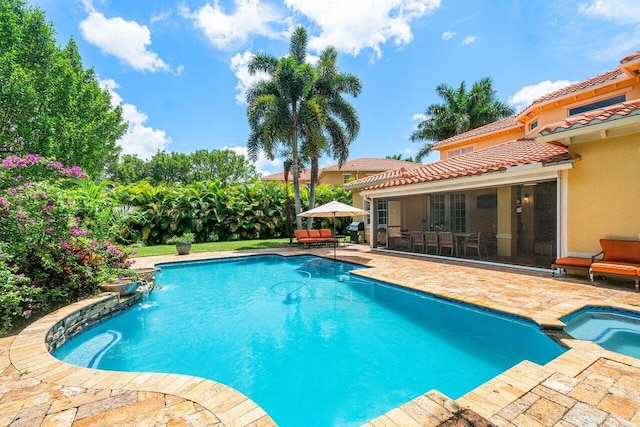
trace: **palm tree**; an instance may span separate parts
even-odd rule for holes
[[[350,145],[359,132],[360,126],[358,114],[354,108],[343,98],[342,94],[348,94],[356,98],[361,92],[362,86],[360,79],[356,76],[338,71],[336,64],[338,54],[335,48],[331,46],[323,50],[315,67],[318,77],[312,91],[312,95],[322,100],[317,105],[324,109],[320,115],[324,120],[320,129],[310,129],[306,132],[303,147],[303,151],[310,160],[311,168],[309,206],[310,210],[315,207],[315,189],[317,181],[319,157],[323,154],[329,154],[341,164],[348,159]]]
[[[468,93],[464,80],[457,89],[442,83],[436,87],[436,92],[445,103],[430,105],[426,111],[427,118],[421,122],[410,137],[411,141],[428,141],[415,156],[418,162],[431,151],[432,142],[439,141],[496,121],[514,114],[514,108],[498,100],[490,77],[485,77],[476,82]]]
[[[402,154],[396,154],[392,155],[388,155],[384,157],[388,159],[407,161],[408,162],[414,162],[414,161],[412,157],[408,157],[404,159],[402,158]]]
[[[322,101],[310,93],[317,77],[315,69],[305,62],[306,57],[307,33],[303,27],[297,27],[293,33],[290,40],[289,55],[278,59],[270,55],[258,54],[250,61],[248,69],[252,75],[260,71],[270,74],[270,79],[257,82],[250,88],[247,94],[248,107],[247,112],[248,120],[251,131],[247,143],[248,153],[251,159],[256,160],[258,153],[262,150],[269,159],[274,160],[278,148],[283,147],[291,155],[295,210],[298,228],[302,228],[302,219],[296,215],[301,211],[299,180],[299,160],[300,154],[298,140],[303,127],[307,129],[307,134],[315,133],[323,119],[320,115],[322,111],[318,104]]]

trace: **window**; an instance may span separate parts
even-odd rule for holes
[[[386,226],[388,223],[388,202],[385,200],[378,200],[377,203],[378,221],[378,225],[382,225]]]
[[[453,150],[447,152],[447,157],[449,158],[458,156],[464,154],[468,153],[473,152],[473,147],[464,147],[459,149]]]
[[[465,232],[466,228],[466,215],[465,194],[450,194],[450,211],[451,227],[451,231],[456,232]]]
[[[351,179],[351,175],[349,174],[343,174],[343,183],[348,183]]]
[[[538,127],[538,120],[535,120],[534,122],[529,125],[529,130],[532,130]]]
[[[371,205],[370,202],[365,199],[363,199],[363,209],[370,212]],[[370,224],[370,216],[372,215],[364,215],[364,221],[366,226],[369,226]]]
[[[612,105],[626,101],[626,95],[620,95],[618,96],[598,101],[592,103],[569,109],[569,116],[581,114],[587,111],[593,110],[606,107]]]
[[[436,231],[443,230],[446,228],[445,205],[445,196],[441,194],[439,195],[431,195],[430,198],[430,231]]]

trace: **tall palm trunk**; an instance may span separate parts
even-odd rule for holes
[[[298,127],[296,109],[296,104],[294,101],[293,108],[293,130],[292,153],[292,169],[294,188],[294,202],[296,219],[297,229],[302,229],[302,218],[297,214],[301,213],[301,204],[299,182],[299,164],[298,141]]]
[[[313,209],[315,206],[315,199],[316,187],[318,176],[319,169],[318,165],[319,161],[317,155],[314,155],[311,160],[311,172],[309,194],[309,209]],[[309,218],[307,226],[307,229],[310,229],[313,222],[312,218]]]

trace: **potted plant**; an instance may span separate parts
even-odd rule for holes
[[[173,236],[166,240],[166,243],[171,244],[175,244],[177,249],[178,255],[186,255],[190,253],[191,245],[195,237],[194,233],[188,232],[183,234],[180,236]]]

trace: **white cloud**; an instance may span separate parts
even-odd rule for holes
[[[168,20],[170,17],[170,13],[166,11],[158,13],[152,15],[150,19],[150,23],[152,24]]]
[[[368,0],[326,0],[322,1],[310,0],[284,0],[286,5],[295,12],[304,15],[310,20],[316,23],[322,32],[319,36],[309,37],[309,47],[318,51],[330,45],[343,52],[356,56],[364,49],[371,48],[379,59],[382,53],[381,46],[391,40],[398,46],[406,45],[413,40],[410,23],[432,12],[440,6],[441,0],[379,0],[375,2]]]
[[[215,0],[213,5],[208,3],[198,10],[191,12],[186,6],[182,7],[180,13],[185,17],[191,19],[196,27],[204,31],[212,45],[221,50],[233,49],[246,43],[249,36],[255,34],[271,38],[278,38],[282,36],[280,32],[273,29],[270,24],[283,22],[283,17],[275,7],[259,0],[233,0],[237,8],[233,14],[226,15],[219,1]]]
[[[103,53],[115,56],[125,63],[137,70],[146,70],[154,72],[160,70],[168,71],[169,67],[157,54],[147,49],[151,42],[150,31],[145,25],[141,25],[134,21],[127,21],[119,17],[107,19],[102,13],[92,11],[86,19],[78,25],[85,40],[100,48]],[[91,2],[86,2],[85,6]]]
[[[442,34],[441,38],[444,40],[449,40],[455,37],[457,33],[453,31],[446,31],[446,32]]]
[[[239,105],[246,105],[246,91],[252,84],[260,80],[269,78],[269,75],[265,73],[257,73],[253,75],[250,74],[248,68],[248,64],[254,55],[250,51],[246,51],[243,53],[236,53],[231,59],[230,68],[238,79],[238,83],[235,87],[237,93],[236,96],[236,100]]]
[[[122,148],[122,154],[135,154],[139,159],[148,160],[158,151],[164,150],[167,145],[171,143],[171,138],[166,136],[165,130],[158,130],[151,127],[145,126],[148,116],[142,112],[138,111],[137,107],[131,104],[123,103],[122,97],[115,91],[120,87],[113,79],[100,80],[100,85],[108,90],[111,95],[112,106],[122,104],[123,117],[129,124],[127,131],[116,143]]]
[[[283,170],[283,160],[277,158],[273,160],[267,159],[262,152],[259,153],[257,161],[253,162],[249,159],[247,148],[244,146],[235,146],[231,147],[225,146],[221,149],[226,149],[234,151],[237,155],[242,155],[250,162],[255,166],[259,173],[263,176],[272,174]]]
[[[462,42],[463,45],[468,45],[472,44],[476,42],[476,37],[474,36],[466,36]]]
[[[592,0],[588,3],[580,5],[579,9],[580,13],[584,14],[591,17],[607,20],[623,24],[636,24],[640,23],[640,6],[636,0]]]
[[[427,115],[423,113],[415,113],[412,117],[412,119],[410,120],[414,121],[421,122],[427,119]]]
[[[537,98],[572,84],[576,82],[564,80],[553,82],[546,80],[534,85],[525,86],[508,99],[508,103],[510,104],[519,111],[523,110],[531,104]]]

